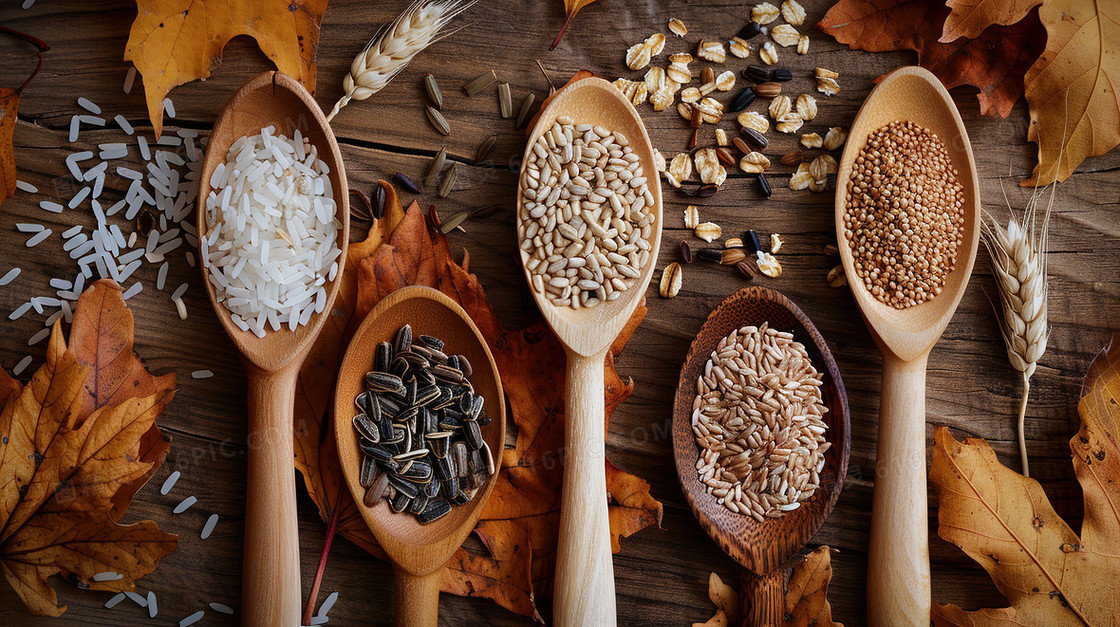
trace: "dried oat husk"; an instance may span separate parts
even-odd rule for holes
[[[984,214],[982,238],[989,252],[999,294],[999,306],[993,305],[1000,320],[1000,327],[1010,364],[1022,374],[1023,386],[1017,424],[1018,436],[1023,476],[1030,476],[1024,430],[1025,416],[1030,388],[1030,380],[1045,351],[1049,333],[1047,314],[1048,293],[1047,274],[1047,250],[1048,224],[1054,200],[1053,190],[1040,218],[1037,213],[1043,193],[1036,190],[1028,202],[1021,220],[1017,220],[1008,202],[1009,217],[1007,227],[1002,226],[989,212]]]

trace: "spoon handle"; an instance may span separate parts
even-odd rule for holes
[[[868,573],[868,619],[871,626],[918,625],[928,626],[931,602],[928,545],[927,486],[926,482],[925,387],[927,353],[910,362],[904,362],[885,351],[884,355]]]
[[[395,608],[395,619],[394,623],[396,627],[436,627],[438,620],[438,610],[441,579],[443,568],[438,568],[431,573],[419,576],[408,572],[398,566],[394,566]]]
[[[293,411],[295,390],[301,359],[277,371],[269,372],[248,366],[249,401],[248,466],[242,600],[243,625],[247,627],[294,627],[300,624],[301,585],[293,460]]]
[[[745,627],[760,627],[785,624],[785,603],[783,587],[784,569],[780,567],[765,575],[759,576],[745,569],[741,570],[741,579],[740,602],[742,606],[740,626]]]
[[[615,596],[606,491],[605,462],[604,351],[589,357],[569,351],[567,360],[565,441],[566,445],[554,601],[554,622],[561,627],[577,627],[587,625],[609,627],[616,624]]]

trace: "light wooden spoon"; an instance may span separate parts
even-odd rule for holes
[[[301,588],[293,458],[293,414],[295,390],[300,367],[330,313],[340,283],[336,280],[327,284],[326,308],[292,333],[285,325],[280,331],[268,331],[263,339],[234,325],[229,310],[218,301],[204,264],[204,283],[221,324],[241,354],[248,375],[249,395],[248,459],[242,602],[243,625],[254,627],[287,627],[300,625]],[[318,148],[319,157],[330,167],[330,179],[336,205],[336,218],[341,222],[337,243],[341,250],[339,276],[345,261],[349,235],[349,210],[346,178],[342,158],[334,136],[319,106],[295,79],[272,70],[254,77],[238,90],[223,109],[209,137],[199,186],[197,224],[200,239],[206,236],[208,228],[203,207],[211,189],[210,178],[217,165],[223,163],[231,143],[244,136],[259,133],[263,127],[274,125],[277,132],[292,137],[296,128]]]
[[[743,623],[749,626],[784,625],[783,567],[813,536],[829,516],[840,494],[847,468],[850,445],[849,412],[846,392],[833,356],[818,330],[797,305],[773,289],[750,287],[737,291],[725,300],[710,314],[692,343],[681,371],[674,403],[672,432],[676,468],[687,501],[698,521],[720,548],[743,567],[742,582]],[[793,333],[794,339],[805,346],[814,366],[822,375],[821,399],[829,410],[823,417],[827,427],[824,438],[832,444],[826,453],[820,488],[796,510],[760,523],[750,516],[731,512],[708,493],[697,472],[698,448],[691,421],[698,377],[702,376],[712,352],[723,338],[745,325],[760,326],[765,322],[772,328]]]
[[[483,429],[483,436],[498,464],[504,447],[505,403],[497,368],[485,340],[464,310],[446,295],[432,288],[415,286],[398,289],[382,299],[367,316],[354,335],[343,361],[336,389],[334,413],[336,438],[343,472],[359,511],[395,566],[396,625],[413,627],[434,627],[437,623],[440,580],[443,568],[473,529],[497,480],[497,471],[468,503],[454,507],[448,515],[427,525],[421,525],[412,514],[393,512],[384,499],[372,508],[362,504],[366,490],[360,483],[361,450],[352,423],[357,395],[365,389],[364,376],[372,367],[377,343],[390,341],[401,326],[410,323],[415,337],[423,333],[445,341],[445,353],[465,355],[474,368],[470,381],[474,389],[485,398],[484,406],[492,422]]]
[[[866,323],[883,354],[883,368],[868,575],[868,618],[871,625],[929,625],[930,599],[928,551],[925,414],[925,378],[928,355],[954,313],[966,287],[974,265],[979,237],[979,202],[978,179],[968,135],[950,95],[933,73],[918,67],[904,67],[885,76],[863,104],[850,131],[839,168],[835,204],[835,221],[839,250],[849,285]],[[964,189],[964,237],[953,269],[940,295],[916,307],[900,310],[878,301],[854,272],[852,252],[843,231],[848,182],[854,161],[870,134],[894,120],[909,120],[935,132],[946,146]]]
[[[593,308],[576,310],[555,306],[543,294],[533,293],[545,319],[567,349],[565,462],[554,598],[554,622],[562,627],[574,625],[613,625],[616,621],[614,585],[605,480],[604,363],[606,352],[643,298],[658,255],[662,223],[661,193],[650,140],[639,115],[617,88],[601,78],[586,78],[560,89],[542,112],[527,144],[523,164],[527,162],[535,141],[563,114],[580,123],[590,123],[623,133],[640,160],[654,198],[650,258],[636,282],[615,301],[606,301]],[[528,254],[522,250],[523,269],[531,286],[531,277],[527,268]],[[517,212],[520,220],[523,199],[519,188]]]

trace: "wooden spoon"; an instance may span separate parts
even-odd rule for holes
[[[331,310],[340,283],[336,280],[327,284],[326,308],[294,332],[285,326],[260,338],[235,326],[228,309],[220,303],[203,264],[204,283],[221,324],[241,354],[248,376],[249,394],[248,465],[242,611],[244,626],[286,627],[299,625],[301,593],[293,456],[293,416],[294,398],[299,369]],[[238,90],[223,109],[209,137],[199,185],[197,225],[200,240],[208,231],[203,205],[211,190],[210,179],[215,167],[224,161],[230,145],[243,136],[259,133],[265,126],[274,125],[277,132],[292,137],[296,128],[318,148],[319,157],[330,167],[330,179],[336,202],[336,219],[341,222],[337,243],[341,250],[338,275],[342,273],[349,239],[349,207],[343,161],[334,136],[319,106],[295,79],[272,70],[254,77]]]
[[[968,283],[976,256],[979,233],[979,202],[978,179],[968,135],[952,99],[939,80],[926,69],[906,66],[885,76],[863,104],[850,131],[839,167],[835,205],[835,221],[839,250],[849,285],[873,338],[884,353],[876,471],[868,572],[868,618],[871,625],[929,625],[930,606],[927,511],[925,411],[925,374],[928,355],[954,313]],[[900,311],[875,299],[854,271],[852,251],[844,234],[844,218],[848,184],[854,162],[870,134],[894,120],[910,120],[936,133],[946,145],[964,190],[964,237],[953,269],[940,295],[918,306]]]
[[[618,299],[580,310],[557,307],[542,294],[532,293],[546,320],[564,345],[567,353],[565,460],[554,598],[554,622],[562,627],[577,625],[609,626],[616,623],[614,584],[605,480],[604,363],[606,352],[644,297],[658,254],[662,223],[661,193],[649,137],[638,113],[617,88],[601,78],[585,78],[560,89],[540,115],[526,147],[523,164],[528,163],[532,147],[542,133],[550,129],[558,116],[566,115],[579,123],[595,124],[624,134],[640,160],[654,198],[650,258],[637,280]],[[522,250],[523,269],[531,286],[531,277],[526,265],[530,255]],[[523,198],[519,188],[517,214],[520,220]]]
[[[849,413],[846,392],[836,364],[827,345],[813,324],[797,305],[775,290],[759,287],[750,287],[739,290],[726,299],[710,314],[692,343],[682,368],[674,404],[672,432],[676,467],[686,499],[699,522],[717,544],[744,568],[742,579],[743,624],[753,626],[784,624],[783,567],[817,531],[830,514],[840,494],[847,468],[850,444]],[[761,523],[749,516],[733,513],[707,492],[697,473],[699,453],[691,422],[697,379],[702,375],[712,352],[723,338],[742,326],[761,326],[765,321],[772,328],[793,333],[795,340],[804,344],[815,368],[823,374],[822,399],[829,411],[824,414],[826,440],[832,444],[826,453],[821,485],[814,494],[797,509]]]
[[[336,436],[342,469],[359,511],[395,566],[396,625],[415,627],[434,627],[437,623],[441,571],[474,527],[497,480],[498,472],[463,506],[454,506],[449,514],[432,523],[421,525],[412,514],[393,512],[384,499],[373,507],[362,505],[366,490],[359,482],[362,453],[352,424],[356,395],[365,390],[364,375],[371,369],[377,344],[382,341],[391,341],[397,330],[406,323],[412,326],[414,337],[424,333],[444,340],[446,353],[465,355],[474,368],[470,381],[475,390],[485,398],[484,406],[493,421],[483,429],[483,436],[499,465],[504,446],[505,418],[504,396],[496,365],[485,340],[465,311],[446,295],[432,288],[415,286],[398,289],[381,300],[365,319],[354,335],[343,361],[336,389],[334,415]]]

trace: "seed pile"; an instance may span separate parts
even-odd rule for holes
[[[855,273],[862,279],[867,290],[880,301],[895,308],[904,309],[919,305],[939,295],[954,266],[964,234],[964,191],[950,157],[940,138],[930,130],[908,121],[894,121],[872,133],[856,159],[847,188],[845,235],[853,253]]]
[[[518,226],[520,247],[528,257],[526,263],[534,290],[547,296],[555,305],[577,309],[616,299],[635,282],[649,259],[654,218],[652,211],[655,200],[639,158],[623,134],[588,124],[579,124],[563,116],[537,140],[525,165],[522,186],[523,201]]]
[[[452,505],[466,504],[495,471],[494,455],[483,438],[482,430],[490,421],[483,408],[484,398],[474,392],[469,380],[473,369],[464,355],[445,355],[443,341],[423,334],[414,341],[412,328],[406,324],[397,331],[392,342],[382,342],[377,346],[373,368],[365,377],[366,390],[356,397],[355,404],[361,412],[352,419],[363,455],[359,481],[366,490],[364,504],[371,507],[386,498],[394,512],[410,512],[424,525],[450,513]]]
[[[341,252],[336,240],[340,224],[335,217],[336,210],[327,164],[318,158],[317,148],[296,130],[293,140],[276,133],[271,125],[258,134],[240,138],[231,145],[224,162],[215,168],[210,181],[212,188],[205,206],[209,234],[201,242],[202,259],[220,302],[229,309],[236,326],[263,338],[266,326],[277,332],[283,325],[292,330],[307,324],[312,314],[322,312],[327,300],[326,283],[335,279]]]
[[[791,333],[777,331],[764,323],[761,327],[747,326],[736,330],[720,341],[697,381],[697,395],[693,403],[692,428],[701,453],[696,465],[701,480],[718,502],[734,512],[751,516],[761,522],[765,517],[776,518],[795,509],[811,497],[820,484],[820,475],[830,443],[825,441],[826,426],[822,418],[827,409],[821,399],[822,378],[813,365],[803,344],[795,341]]]

